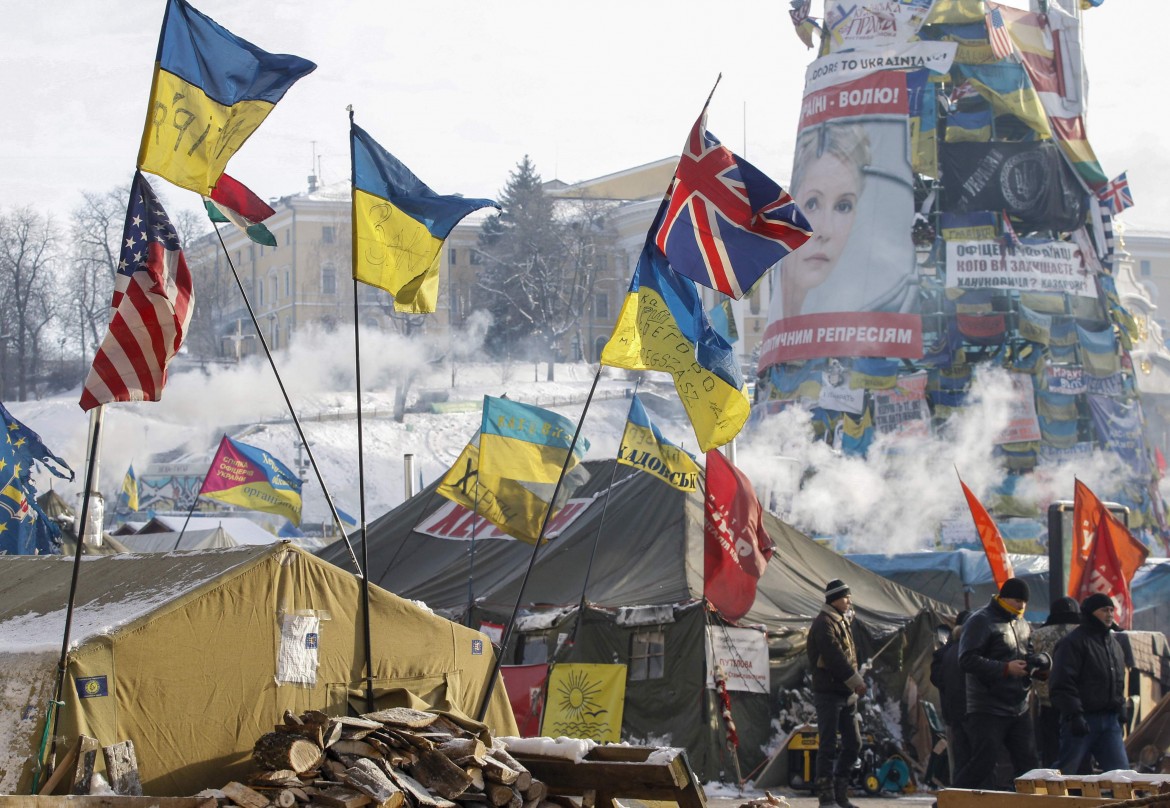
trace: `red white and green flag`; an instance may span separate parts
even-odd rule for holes
[[[244,185],[225,173],[221,175],[211,193],[210,197],[203,196],[206,209],[212,222],[234,224],[256,243],[276,247],[278,241],[262,222],[276,213],[271,207]]]

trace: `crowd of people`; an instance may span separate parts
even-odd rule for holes
[[[1125,716],[1125,662],[1121,646],[1114,634],[1116,607],[1109,595],[1092,594],[1078,605],[1073,598],[1061,598],[1052,604],[1045,624],[1033,631],[1023,615],[1030,594],[1024,580],[1010,577],[984,608],[959,614],[947,643],[934,652],[930,678],[940,693],[954,788],[993,789],[1004,785],[996,781],[996,767],[1001,758],[1009,760],[1013,778],[1037,767],[1055,768],[1066,774],[1089,774],[1094,764],[1102,771],[1130,768],[1122,739]]]

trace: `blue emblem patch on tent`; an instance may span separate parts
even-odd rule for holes
[[[75,684],[79,699],[83,699],[108,696],[108,684],[106,675],[89,677],[75,678]]]
[[[482,655],[484,648],[483,640],[479,639],[471,639],[471,651],[472,655]]]
[[[318,638],[319,636],[317,632],[306,633],[305,640],[305,645],[306,649],[318,649]]]

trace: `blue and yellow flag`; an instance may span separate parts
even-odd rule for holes
[[[168,0],[160,35],[148,111],[137,163],[139,169],[159,175],[172,183],[205,196],[210,195],[231,156],[237,152],[292,85],[317,67],[314,63],[296,56],[269,53],[230,32],[183,0]]]
[[[671,374],[678,393],[691,421],[700,447],[704,452],[726,444],[738,434],[748,419],[750,406],[740,367],[729,344],[711,327],[694,282],[674,272],[653,240],[665,207],[664,202],[651,228],[613,332],[602,353],[601,364],[633,370],[655,370]]]
[[[384,289],[394,296],[396,312],[433,313],[437,302],[439,261],[443,242],[455,225],[469,213],[483,207],[500,207],[494,200],[438,195],[359,127],[351,123],[351,145],[353,161],[353,276],[355,280]]]
[[[575,424],[568,418],[544,409],[509,399],[485,395],[480,438],[479,468],[485,475],[530,483],[555,484],[560,477],[562,469],[571,470],[589,449],[589,441],[582,436],[573,447]],[[571,446],[574,455],[565,467]]]
[[[669,485],[677,489],[688,492],[697,490],[700,468],[692,456],[665,438],[656,426],[652,424],[644,407],[636,393],[632,401],[617,458],[618,462],[641,470],[656,476]]]
[[[198,495],[248,509],[283,515],[296,525],[300,524],[302,503],[300,479],[282,463],[262,449],[237,442],[224,435]]]
[[[59,552],[60,527],[47,517],[36,502],[37,491],[31,477],[34,463],[38,462],[53,474],[62,478],[72,480],[75,474],[64,461],[46,448],[38,435],[10,414],[4,405],[0,403],[0,417],[3,421],[4,433],[0,441],[0,554],[46,554]]]
[[[708,315],[713,329],[730,345],[738,341],[739,337],[731,301],[725,298],[710,309]]]
[[[138,479],[131,463],[126,473],[122,485],[122,494],[124,497],[124,503],[127,509],[135,512],[139,510]]]
[[[536,543],[549,506],[555,484],[516,480],[485,473],[480,467],[480,436],[478,431],[445,475],[437,489],[437,493],[482,517],[508,535],[529,543]],[[583,464],[576,464],[567,473],[548,518],[552,520],[578,487],[590,478]]]

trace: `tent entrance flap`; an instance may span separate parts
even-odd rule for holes
[[[376,711],[399,706],[422,710],[440,710],[461,713],[451,697],[458,697],[458,672],[413,677],[373,679],[373,692]],[[335,715],[350,713],[359,714],[366,712],[366,691],[364,679],[346,683],[332,683],[327,686],[328,710]]]

